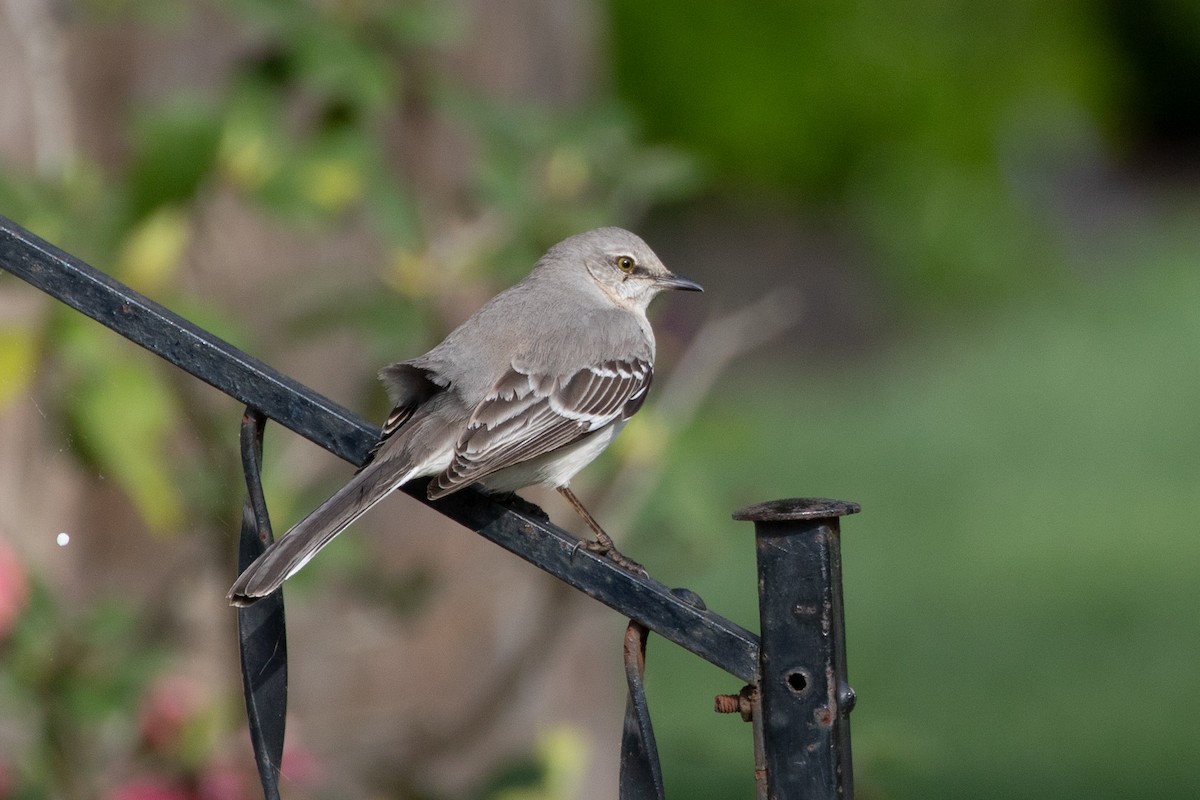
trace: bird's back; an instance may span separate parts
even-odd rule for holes
[[[577,292],[568,304],[554,286],[545,286],[533,276],[494,297],[426,354],[406,363],[432,372],[468,401],[482,399],[510,369],[537,365],[537,371],[566,376],[586,367],[622,357],[634,356],[653,362],[654,346],[652,334],[638,322],[637,316],[608,302],[597,292]]]

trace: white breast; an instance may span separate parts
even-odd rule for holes
[[[625,421],[617,421],[604,428],[589,435],[572,444],[526,462],[512,466],[485,478],[481,483],[490,490],[497,492],[511,492],[531,485],[542,484],[554,487],[566,486],[575,475],[590,463],[606,448],[625,425]]]

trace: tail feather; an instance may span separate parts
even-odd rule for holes
[[[288,578],[295,573],[342,531],[391,492],[412,478],[415,471],[407,460],[392,459],[381,462],[373,462],[355,476],[342,488],[270,546],[238,577],[227,595],[234,606],[246,606],[275,591]]]

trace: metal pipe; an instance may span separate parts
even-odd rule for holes
[[[829,800],[853,797],[849,715],[856,697],[847,680],[839,517],[860,511],[858,504],[832,500],[800,498],[765,502],[736,512],[733,519],[754,521],[759,580],[760,638],[757,704],[755,708],[756,758],[760,798],[771,800]]]

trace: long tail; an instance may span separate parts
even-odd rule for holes
[[[246,606],[273,592],[348,526],[392,491],[413,478],[415,470],[407,459],[388,459],[381,462],[373,462],[357,474],[342,488],[270,546],[237,578],[227,595],[233,606]]]

